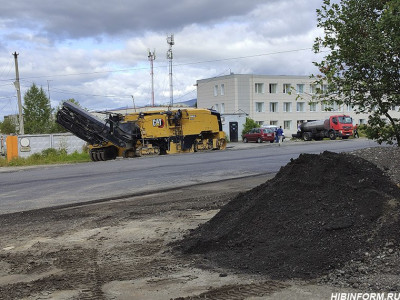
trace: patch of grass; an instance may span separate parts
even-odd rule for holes
[[[16,158],[8,162],[6,158],[0,158],[0,167],[19,166],[44,165],[49,164],[72,163],[82,162],[86,162],[90,161],[89,153],[85,152],[79,153],[76,151],[71,154],[67,154],[65,149],[58,150],[53,148],[49,148],[44,150],[40,153],[35,153],[30,156],[26,158]]]

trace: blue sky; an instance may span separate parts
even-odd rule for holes
[[[321,60],[321,55],[315,55],[311,50],[313,40],[322,33],[316,26],[316,9],[322,5],[322,0],[249,0],[245,1],[219,0],[187,0],[181,1],[159,0],[87,0],[83,2],[76,0],[43,1],[17,0],[3,5],[0,14],[0,121],[5,115],[18,113],[16,93],[13,83],[15,79],[13,52],[18,53],[22,97],[33,83],[41,86],[50,97],[52,106],[56,107],[63,100],[74,98],[88,109],[102,110],[120,107],[132,106],[132,95],[137,106],[150,104],[151,87],[150,66],[147,58],[149,49],[156,52],[156,59],[154,63],[155,97],[156,104],[168,103],[169,99],[168,63],[166,53],[168,49],[167,36],[173,33],[175,38],[173,67],[174,101],[178,102],[196,98],[195,80],[233,73],[248,74],[308,75],[318,72],[311,62]]]

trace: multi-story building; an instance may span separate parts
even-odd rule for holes
[[[333,114],[343,114],[350,115],[353,119],[354,124],[363,124],[367,122],[368,118],[368,114],[356,114],[351,106],[334,104],[329,105],[318,102],[313,102],[313,96],[318,88],[324,89],[327,86],[317,87],[312,79],[308,76],[283,76],[259,75],[231,74],[231,75],[199,80],[197,82],[197,101],[198,107],[212,108],[218,111],[222,114],[245,113],[251,118],[261,125],[274,125],[281,126],[287,134],[296,133],[299,122],[324,119]],[[399,111],[394,113],[400,117]],[[393,108],[398,110],[398,106]]]

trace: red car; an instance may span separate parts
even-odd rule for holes
[[[255,141],[254,142],[262,143],[264,141],[270,141],[270,143],[274,143],[275,137],[274,130],[269,128],[254,128],[249,132],[245,134],[244,134],[242,138],[244,143]]]

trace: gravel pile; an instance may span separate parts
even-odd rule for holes
[[[376,147],[372,148],[369,148],[357,150],[349,153],[365,159],[375,164],[387,174],[392,180],[394,182],[398,185],[400,184],[400,147]]]
[[[398,278],[399,268],[400,221],[398,217],[400,210],[400,190],[397,185],[396,172],[389,172],[400,159],[394,160],[400,153],[398,149],[390,148],[373,148],[360,153],[340,154],[325,152],[319,155],[303,154],[282,168],[274,178],[248,192],[240,194],[221,209],[215,217],[193,231],[183,240],[179,242],[178,248],[186,254],[201,254],[205,259],[223,267],[249,273],[265,274],[275,279],[306,278],[319,278],[319,282],[362,288],[384,288],[400,286]],[[386,162],[381,157],[387,150],[392,156]],[[362,155],[371,161],[380,161],[380,167],[362,158]],[[380,280],[375,280],[378,273]]]

